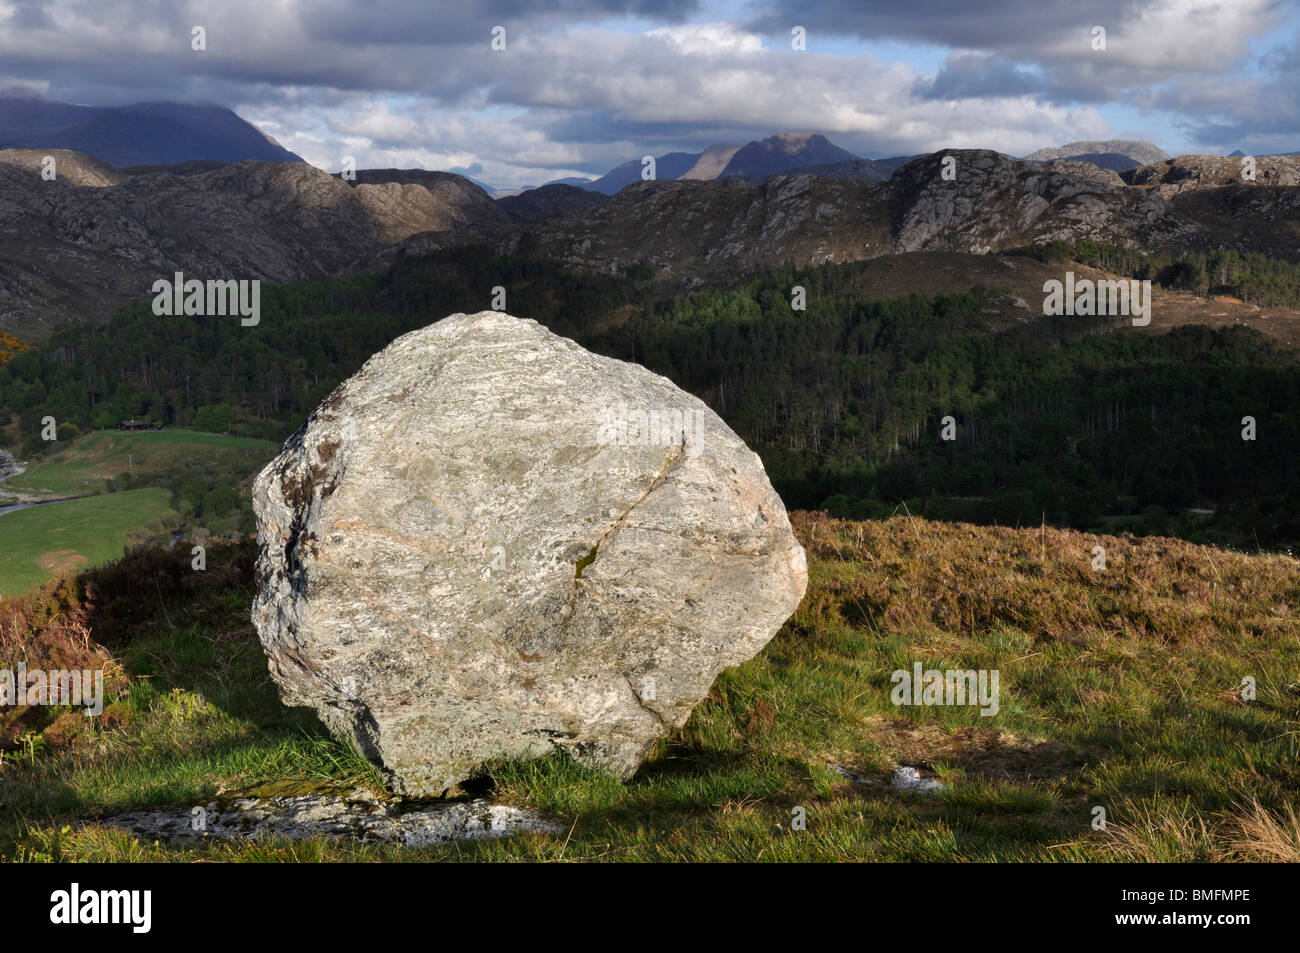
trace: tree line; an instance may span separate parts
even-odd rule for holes
[[[383,274],[263,287],[262,322],[251,329],[227,318],[155,317],[146,302],[121,309],[107,324],[65,327],[37,350],[17,354],[0,369],[0,424],[16,418],[20,457],[42,453],[39,419],[49,414],[82,428],[112,426],[127,417],[283,440],[335,386],[393,338],[452,312],[485,310],[495,286],[507,289],[507,310],[535,319],[596,352],[638,362],[701,397],[759,453],[786,505],[855,517],[879,516],[901,507],[936,518],[1035,525],[1041,520],[1082,529],[1172,533],[1242,547],[1290,545],[1300,539],[1297,489],[1300,385],[1294,357],[1251,329],[1186,327],[1163,334],[1107,334],[1106,319],[1038,320],[996,332],[988,315],[1010,307],[1006,290],[976,287],[964,293],[874,299],[862,264],[774,268],[732,287],[680,294],[635,266],[620,274],[581,274],[552,261],[458,247],[421,257],[401,257]],[[1096,256],[1100,267],[1131,274],[1161,261],[1106,257],[1128,251],[1081,243],[1068,253]],[[1255,440],[1242,440],[1243,416],[1256,420]],[[806,310],[795,310],[790,289],[806,289]]]

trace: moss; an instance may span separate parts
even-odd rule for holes
[[[584,569],[596,560],[599,544],[593,546],[589,552],[576,563],[575,579],[581,579]]]

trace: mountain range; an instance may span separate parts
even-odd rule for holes
[[[779,134],[741,146],[717,143],[698,153],[674,152],[655,157],[655,179],[708,181],[736,176],[760,184],[775,175],[798,170],[830,178],[882,181],[888,179],[896,169],[917,156],[898,156],[881,159],[861,159],[814,132]],[[1166,152],[1151,143],[1133,140],[1079,141],[1059,147],[1041,149],[1024,158],[1028,161],[1043,162],[1064,159],[1087,162],[1097,167],[1118,172],[1170,158]],[[628,160],[597,179],[568,178],[556,180],[546,185],[569,185],[612,196],[629,185],[642,181],[642,160]],[[511,198],[532,190],[518,189],[493,193],[499,199]]]
[[[806,167],[829,167],[842,162],[866,161],[833,144],[823,135],[811,132],[778,134],[742,145],[715,144],[698,153],[672,152],[655,157],[655,179],[704,181],[732,177],[765,177]],[[547,185],[572,185],[606,195],[614,195],[629,185],[642,181],[643,159],[635,159],[622,163],[604,175],[592,180],[570,178],[558,180]],[[514,190],[509,197],[527,190]]]
[[[178,270],[197,276],[291,281],[380,269],[398,256],[475,243],[503,253],[523,248],[579,267],[614,272],[641,265],[684,285],[733,277],[760,265],[857,261],[906,252],[933,251],[984,254],[1040,242],[1090,240],[1163,253],[1230,247],[1300,261],[1300,158],[1259,156],[1255,181],[1241,180],[1241,159],[1188,155],[1116,173],[1076,159],[1030,161],[983,150],[948,150],[905,161],[886,176],[888,161],[854,159],[775,174],[635,182],[611,196],[557,184],[496,201],[462,175],[422,170],[361,170],[351,183],[302,162],[192,162],[162,169],[120,170],[78,153],[57,151],[59,178],[46,182],[40,175],[41,150],[0,150],[0,329],[30,337],[77,318],[101,318],[126,301],[145,297],[154,280]],[[955,179],[944,179],[942,162],[955,161]]]

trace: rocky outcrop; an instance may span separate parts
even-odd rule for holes
[[[1082,159],[1072,159],[1048,160],[1042,164],[1049,171],[1082,177],[1116,188],[1121,188],[1126,184],[1118,172],[1112,169],[1102,167],[1093,162]]]
[[[126,177],[124,173],[108,164],[80,153],[59,149],[0,149],[0,164],[21,168],[40,174],[46,167],[51,168],[56,178],[61,177],[69,184],[80,187],[104,187],[118,184]],[[53,160],[52,164],[48,163],[47,158]]]
[[[920,156],[907,156],[876,160],[866,159],[853,159],[835,163],[807,166],[798,169],[796,174],[835,179],[850,179],[868,181],[888,181],[897,169]],[[772,179],[774,174],[744,177],[749,184],[760,185]]]
[[[451,317],[396,340],[330,396],[255,481],[254,504],[259,520],[258,593],[252,614],[285,703],[312,706],[333,730],[354,739],[403,795],[440,795],[499,757],[539,757],[557,748],[622,778],[629,778],[654,742],[685,721],[720,672],[755,655],[794,610],[807,586],[804,556],[757,456],[702,403],[644,368],[592,354],[530,321],[484,312]]]
[[[452,231],[471,237],[496,236],[510,227],[510,218],[492,197],[481,187],[463,176],[434,170],[412,169],[358,170],[354,183],[358,194],[386,245],[412,234],[425,231]]]
[[[900,168],[891,182],[899,192],[900,210],[894,241],[895,251],[949,250],[979,253],[1038,242],[1087,239],[1123,245],[1158,244],[1187,238],[1192,231],[1174,218],[1164,200],[1091,174],[1081,175],[1031,164],[988,150],[953,150],[920,158]],[[945,156],[953,159],[951,179],[942,175]]]
[[[1178,216],[1163,198],[1128,186],[1116,174],[1081,163],[1030,163],[987,150],[948,150],[908,161],[886,181],[830,178],[801,171],[754,184],[733,178],[709,182],[647,182],[630,186],[602,207],[541,222],[534,229],[543,253],[572,263],[616,272],[638,260],[690,281],[758,264],[843,262],[916,251],[954,251],[980,254],[1039,242],[1083,239],[1140,247],[1194,244],[1202,229]],[[942,172],[950,158],[952,175]]]
[[[797,175],[780,175],[757,187],[735,176],[710,182],[688,181],[643,182],[629,186],[608,202],[585,212],[568,214],[536,224],[531,230],[537,236],[539,253],[577,265],[618,272],[635,262],[650,264],[670,275],[690,281],[746,270],[757,264],[818,264],[829,261],[856,261],[890,252],[892,200],[888,184]]]
[[[1268,186],[1293,187],[1300,186],[1300,157],[1286,156],[1234,157],[1203,155],[1184,155],[1176,158],[1130,170],[1123,174],[1124,181],[1131,185],[1148,189],[1167,199],[1191,191],[1237,186]]]

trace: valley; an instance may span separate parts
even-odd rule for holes
[[[16,475],[0,481],[0,537],[5,544],[0,552],[0,594],[16,595],[67,572],[96,566],[120,558],[127,545],[169,543],[178,536],[206,540],[211,536],[235,535],[243,518],[237,487],[274,453],[274,445],[263,441],[189,430],[171,429],[153,432],[98,431],[79,436]],[[6,505],[37,504],[29,508],[5,512]]]

